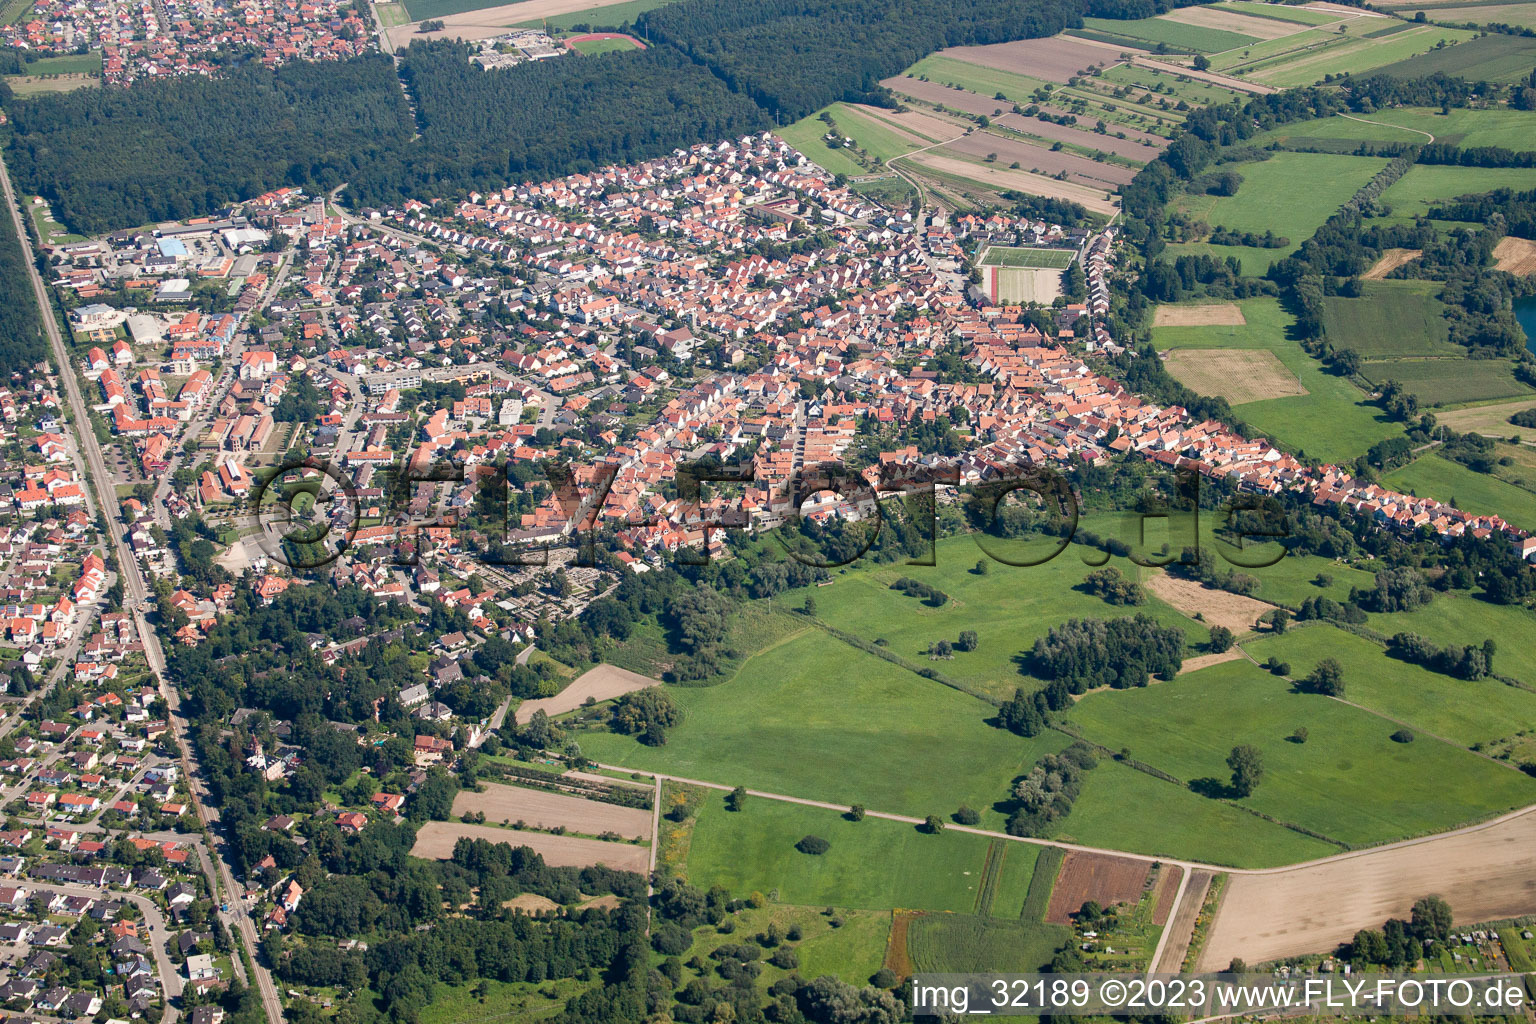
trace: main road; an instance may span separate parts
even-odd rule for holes
[[[151,595],[141,568],[125,539],[113,480],[102,454],[80,388],[74,364],[64,343],[44,281],[38,271],[34,252],[4,159],[0,157],[0,186],[22,249],[44,330],[47,334],[70,407],[74,437],[86,462],[91,486],[86,495],[105,521],[119,574],[124,583],[127,604],[133,614],[148,664],[169,710],[169,720],[196,813],[207,835],[214,836],[210,822],[217,821],[217,812],[205,806],[201,798],[205,790],[186,739],[187,721],[179,714],[179,694],[166,680],[164,655],[158,637],[144,614]],[[258,938],[228,864],[214,849],[215,860],[230,907],[228,916],[248,948],[268,1021],[277,1024],[283,1020],[281,999],[268,971],[257,960]]]

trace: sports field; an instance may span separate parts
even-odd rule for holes
[[[1066,269],[1076,257],[1074,250],[1058,249],[1021,248],[1000,246],[989,246],[981,253],[979,265],[1019,268]]]
[[[1153,342],[1159,351],[1193,349],[1268,349],[1303,386],[1307,394],[1252,402],[1241,406],[1242,418],[1259,430],[1315,457],[1345,463],[1364,453],[1375,442],[1401,434],[1401,426],[1393,423],[1348,379],[1327,372],[1289,336],[1292,320],[1271,297],[1236,302],[1246,322],[1242,325],[1195,327],[1158,327],[1153,329]]]
[[[1413,743],[1394,743],[1389,737],[1399,726],[1379,716],[1324,697],[1292,692],[1290,685],[1246,661],[1234,661],[1139,690],[1088,695],[1068,716],[1089,738],[1113,749],[1129,748],[1131,756],[1204,789],[1226,793],[1230,774],[1224,760],[1234,745],[1257,745],[1265,759],[1266,773],[1253,794],[1239,803],[1349,844],[1371,843],[1446,828],[1536,799],[1536,780],[1450,745],[1422,736]],[[1300,726],[1311,734],[1304,745],[1287,739]],[[1311,665],[1292,665],[1293,672],[1304,674]]]

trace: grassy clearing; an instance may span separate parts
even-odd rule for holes
[[[1229,197],[1190,195],[1179,198],[1178,205],[1192,216],[1215,226],[1259,234],[1268,229],[1290,240],[1287,246],[1273,249],[1202,245],[1169,245],[1170,255],[1197,250],[1221,257],[1238,256],[1242,261],[1244,275],[1262,275],[1271,265],[1293,252],[1386,163],[1382,159],[1329,154],[1307,154],[1280,152],[1262,162],[1231,165],[1244,178],[1236,195]]]
[[[855,985],[864,985],[880,967],[890,927],[890,913],[839,908],[834,915],[826,915],[822,906],[813,907],[770,903],[761,907],[746,907],[727,918],[731,927],[727,932],[708,926],[694,930],[691,949],[684,955],[682,985],[702,975],[709,976],[714,963],[709,954],[725,944],[749,943],[773,924],[783,936],[794,926],[800,929],[801,939],[784,943],[793,949],[800,962],[798,973],[812,978],[828,973]],[[755,985],[764,994],[771,985],[792,973],[768,963],[766,950]],[[703,965],[700,972],[686,965],[697,957]]]
[[[1347,700],[1409,723],[1414,727],[1467,746],[1491,741],[1509,734],[1512,724],[1536,721],[1536,694],[1492,680],[1464,681],[1391,658],[1379,644],[1328,625],[1320,624],[1290,630],[1285,634],[1243,644],[1253,657],[1263,660],[1272,656],[1291,665],[1293,675],[1301,675],[1326,656],[1337,659],[1344,670]]]
[[[1105,760],[1087,774],[1081,794],[1071,813],[1051,838],[1151,855],[1179,857],[1239,867],[1259,868],[1303,861],[1337,853],[1339,848],[1114,761]],[[1132,733],[1129,744],[1134,756],[1143,760],[1146,744]],[[1126,695],[1112,692],[1103,696],[1112,698]]]
[[[1443,114],[1436,108],[1415,107],[1377,111],[1365,116],[1371,121],[1400,127],[1403,131],[1338,116],[1281,127],[1255,137],[1252,141],[1260,145],[1272,139],[1284,143],[1293,136],[1391,142],[1423,140],[1419,132],[1427,132],[1437,140],[1464,146],[1499,146],[1518,151],[1530,147],[1531,118],[1529,113],[1500,107],[1482,109],[1454,108]]]
[[[1532,64],[1536,62],[1536,40],[1518,36],[1488,35],[1377,68],[1381,74],[1410,79],[1443,73],[1453,77],[1507,83],[1517,81],[1529,74]],[[1464,39],[1472,33],[1462,33]]]
[[[1529,396],[1533,391],[1514,376],[1512,364],[1504,360],[1475,360],[1466,358],[1367,361],[1362,368],[1360,375],[1376,384],[1395,379],[1427,405],[1450,405],[1483,400]]]
[[[1392,208],[1392,219],[1406,221],[1427,215],[1430,206],[1459,195],[1488,192],[1498,188],[1528,189],[1536,187],[1536,170],[1513,168],[1468,168],[1416,165],[1382,194],[1382,202]]]
[[[477,998],[474,993],[479,983],[455,986],[439,983],[433,987],[430,1000],[420,1012],[420,1024],[454,1024],[494,1015],[523,1020],[539,1020],[555,1016],[563,1009],[566,1002],[592,985],[571,979],[563,979],[540,983],[522,982],[510,983],[488,978],[483,981],[489,988],[484,999]]]
[[[862,175],[869,172],[840,141],[830,142],[824,137],[830,132],[828,126],[815,115],[811,115],[783,128],[777,130],[777,134],[806,157],[829,173],[851,176]]]
[[[1536,627],[1536,613],[1516,606],[1496,605],[1463,593],[1448,593],[1437,596],[1431,604],[1412,612],[1374,613],[1369,616],[1369,628],[1386,635],[1402,631],[1417,633],[1442,646],[1476,644],[1491,636],[1503,647],[1508,648],[1506,641],[1530,635]],[[1506,650],[1495,658],[1495,671],[1536,687],[1536,660],[1519,654],[1518,644],[1514,650]]]
[[[1247,403],[1241,407],[1242,418],[1275,439],[1314,456],[1338,463],[1355,458],[1376,442],[1401,433],[1401,426],[1393,423],[1347,379],[1325,372],[1318,362],[1301,349],[1299,343],[1287,337],[1292,320],[1271,297],[1238,302],[1247,324],[1236,326],[1154,328],[1153,341],[1159,350],[1190,348],[1268,348],[1297,378],[1309,394]]]
[[[1358,298],[1330,297],[1324,299],[1324,325],[1329,337],[1342,346],[1355,349],[1366,359],[1413,356],[1465,356],[1465,350],[1449,341],[1448,324],[1444,317],[1444,305],[1433,297],[1442,285],[1432,281],[1394,281],[1363,281],[1361,294]]]
[[[1383,482],[1401,491],[1455,503],[1457,507],[1476,514],[1498,514],[1512,524],[1527,530],[1536,530],[1536,497],[1531,492],[1492,476],[1481,474],[1430,452],[1387,475]]]
[[[814,590],[817,618],[876,644],[883,639],[887,650],[922,667],[933,666],[949,678],[1000,699],[1011,696],[1017,686],[1034,689],[1042,683],[1022,674],[1015,659],[1053,626],[1073,617],[1121,617],[1142,611],[1164,624],[1185,629],[1192,642],[1203,642],[1206,629],[1154,598],[1138,608],[1116,607],[1076,589],[1091,570],[1081,559],[1088,549],[1075,544],[1044,564],[1024,567],[995,563],[969,537],[954,537],[939,542],[935,566],[874,566],[842,572],[831,585]],[[980,639],[976,651],[955,652],[952,660],[930,662],[926,653],[931,643],[946,639],[953,644],[962,630],[974,630]],[[929,584],[949,595],[951,600],[936,608],[890,587],[903,575]],[[1081,528],[1131,539],[1132,518],[1084,517]],[[1060,543],[1054,539],[1028,544],[1038,558]],[[806,592],[800,591],[781,597],[783,607],[799,607]],[[1127,560],[1115,559],[1112,564],[1133,578],[1139,569]],[[988,563],[985,576],[973,572],[977,561]],[[988,540],[988,544],[1003,552],[1005,542]]]
[[[726,810],[723,792],[708,793],[696,817],[686,873],[691,885],[706,888],[720,883],[735,895],[762,892],[776,902],[870,910],[915,909],[970,913],[982,882],[989,838],[950,830],[936,836],[921,833],[912,825],[869,817],[854,823],[836,811],[749,797],[739,813]],[[1006,877],[1007,899],[1020,906],[1026,892],[1038,847],[1008,842],[1003,864],[1012,861],[1019,870]],[[822,855],[801,854],[794,844],[808,834],[828,839],[831,848]]]
[[[930,972],[1035,972],[1049,962],[1056,950],[1071,939],[1071,930],[1064,926],[1005,921],[970,915],[942,914],[923,914],[913,919],[908,930],[908,952],[918,970]]]
[[[1092,32],[1091,38],[1107,36],[1131,41],[1149,49],[1156,49],[1160,43],[1167,49],[1181,52],[1212,53],[1228,50],[1257,42],[1257,38],[1240,33],[1186,24],[1156,17],[1131,21],[1097,18],[1084,18],[1084,27]]]
[[[1066,736],[1044,734],[1028,741],[984,724],[992,712],[989,705],[859,651],[817,630],[752,657],[732,681],[705,689],[671,688],[685,718],[662,747],[647,747],[629,737],[603,732],[583,733],[579,738],[584,753],[598,761],[822,800],[858,802],[875,809],[919,815],[949,814],[963,802],[982,811],[986,827],[1000,828],[1006,817],[990,806],[1006,792],[1011,780],[1044,755],[1066,746]],[[917,751],[922,751],[923,771],[908,770]]]
[[[1389,739],[1397,727],[1376,715],[1324,697],[1291,692],[1289,685],[1245,661],[1229,662],[1141,690],[1088,695],[1069,716],[1090,737],[1112,748],[1129,747],[1134,757],[1204,788],[1225,791],[1230,774],[1224,761],[1233,746],[1252,743],[1262,751],[1266,767],[1262,783],[1242,804],[1351,844],[1367,844],[1442,829],[1531,801],[1536,792],[1536,781],[1445,743],[1424,737],[1405,745]],[[1298,727],[1307,727],[1311,738],[1303,745],[1286,739]],[[1312,666],[1292,665],[1298,675]]]

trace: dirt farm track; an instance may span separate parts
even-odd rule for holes
[[[1389,917],[1407,918],[1414,900],[1435,892],[1450,902],[1457,923],[1470,923],[1536,913],[1536,807],[1488,823],[1379,850],[1369,850],[1292,868],[1232,874],[1197,969],[1223,970],[1234,956],[1253,963],[1294,955],[1324,951],[1348,939],[1361,927],[1379,927]]]

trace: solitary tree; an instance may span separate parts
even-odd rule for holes
[[[1346,688],[1342,676],[1342,667],[1336,659],[1326,658],[1317,664],[1312,672],[1304,679],[1304,688],[1311,692],[1333,697],[1343,697]]]
[[[852,804],[845,816],[853,822],[858,822],[863,820],[866,812],[865,807],[861,804]]]
[[[977,633],[973,630],[965,630],[960,632],[955,647],[961,651],[968,652],[973,651],[977,648],[979,641]]]
[[[1232,771],[1232,787],[1238,797],[1248,797],[1254,790],[1263,776],[1264,771],[1262,754],[1255,746],[1244,744],[1233,748],[1227,760],[1227,764]]]
[[[936,835],[942,832],[944,828],[944,824],[941,818],[936,815],[928,815],[925,819],[922,828],[927,833]]]
[[[1232,647],[1235,637],[1233,633],[1229,628],[1220,625],[1210,627],[1209,634],[1209,648],[1215,653],[1224,653]]]
[[[747,794],[745,788],[741,786],[737,786],[730,792],[726,798],[726,807],[733,812],[742,810]]]

